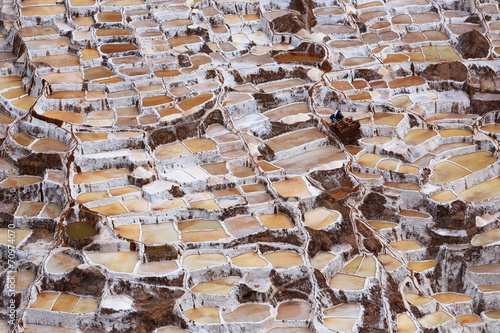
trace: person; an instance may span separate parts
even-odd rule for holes
[[[338,111],[334,114],[331,114],[330,118],[332,122],[333,123],[337,122],[343,119],[344,117],[340,110],[336,110]]]
[[[342,120],[343,118],[344,120],[344,115],[342,114],[340,110],[338,110],[335,117],[337,122]]]

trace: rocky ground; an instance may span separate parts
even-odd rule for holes
[[[500,9],[497,0],[453,1],[429,0],[300,0],[272,1],[228,0],[162,1],[140,0],[3,0],[1,13],[0,66],[0,243],[1,265],[0,332],[64,333],[173,332],[500,332],[500,145]],[[330,115],[340,108],[346,119],[332,125]]]

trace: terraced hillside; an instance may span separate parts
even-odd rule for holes
[[[500,8],[497,0],[164,0],[4,0],[1,5],[0,72],[0,245],[1,265],[0,332],[69,333],[265,332],[269,333],[370,332],[500,332]],[[346,118],[333,124],[329,116],[340,109]]]

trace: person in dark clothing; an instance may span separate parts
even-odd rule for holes
[[[337,122],[343,119],[344,119],[344,117],[340,110],[339,109],[336,113],[331,115],[330,118],[332,122],[333,123]]]
[[[344,120],[344,115],[342,114],[340,110],[338,110],[336,114],[336,120],[337,122],[342,120],[343,118]]]

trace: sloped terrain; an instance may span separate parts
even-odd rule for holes
[[[0,252],[2,259],[0,311],[0,332],[115,332],[302,332],[500,332],[500,145],[500,9],[497,0],[456,1],[428,0],[346,1],[293,0],[275,1],[224,0],[164,1],[125,0],[6,0],[2,2],[0,52]],[[334,124],[329,117],[340,109],[346,118]]]

